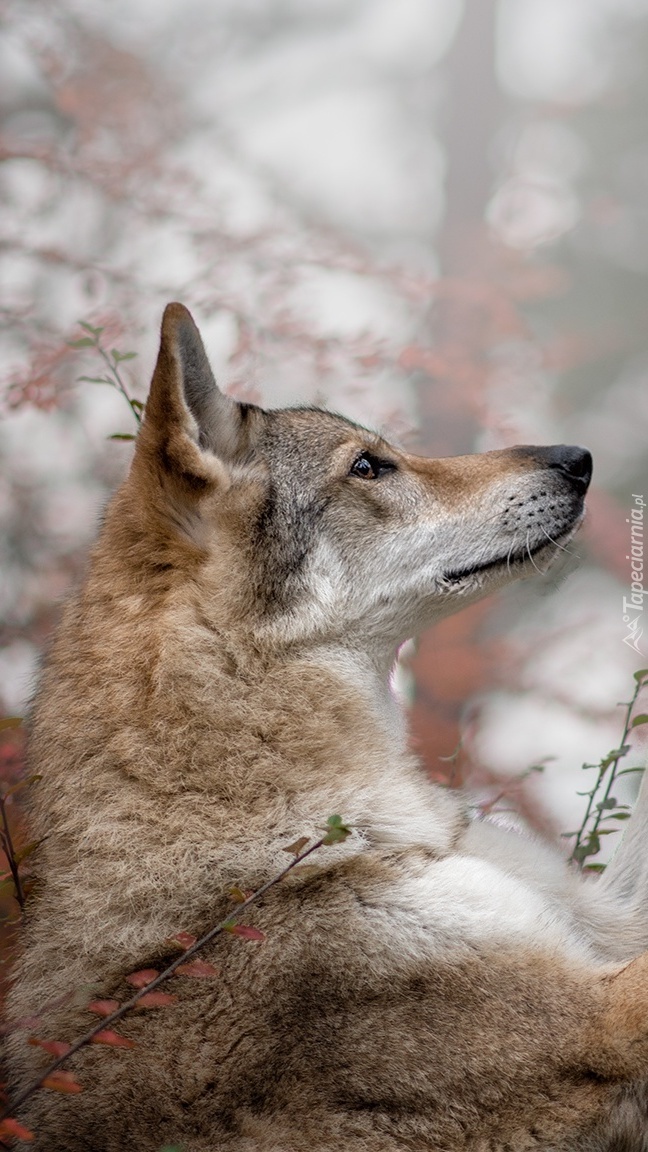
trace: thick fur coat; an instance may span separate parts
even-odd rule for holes
[[[36,1093],[23,1111],[39,1152],[153,1152],[174,1145],[186,1152],[396,1152],[415,1152],[607,1152],[648,1148],[640,1083],[648,1072],[648,939],[645,796],[625,844],[604,882],[583,882],[550,848],[484,822],[470,823],[463,798],[428,783],[411,754],[389,680],[398,644],[427,625],[550,559],[579,524],[592,462],[581,448],[524,448],[437,461],[409,456],[365,429],[318,409],[266,411],[229,400],[217,390],[191,316],[178,304],[165,312],[160,353],[130,475],[111,503],[81,591],[69,606],[47,659],[33,713],[29,763],[43,778],[33,790],[34,838],[42,839],[9,1015],[44,1014],[40,1037],[73,1040],[93,1023],[83,1004],[96,996],[126,997],[126,973],[164,963],[177,930],[200,934],[230,910],[229,886],[254,889],[287,864],[285,849],[299,836],[318,837],[328,815],[339,812],[354,830],[346,842],[322,850],[270,892],[248,918],[267,934],[264,944],[219,937],[205,955],[220,971],[211,980],[174,979],[175,1006],[130,1015],[119,1027],[136,1049],[86,1048],[71,1064],[85,1090],[77,1096]],[[14,1087],[33,1077],[47,1060],[18,1029],[8,1035]]]

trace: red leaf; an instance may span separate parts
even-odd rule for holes
[[[43,1080],[42,1086],[51,1090],[63,1093],[70,1094],[78,1093],[82,1091],[82,1087],[71,1072],[58,1070],[53,1072]]]
[[[234,924],[227,927],[227,931],[234,935],[253,941],[265,941],[265,934],[260,930],[248,925],[238,924]]]
[[[171,938],[170,942],[177,944],[184,950],[185,950],[192,946],[196,941],[197,937],[185,931],[180,931]]]
[[[126,976],[126,981],[136,988],[143,988],[155,979],[159,974],[158,970],[150,968],[151,969],[143,969],[132,973]]]
[[[180,965],[175,971],[175,975],[183,975],[196,978],[207,978],[219,975],[219,970],[209,963],[202,960],[195,960]]]
[[[95,1034],[91,1042],[95,1044],[100,1044],[117,1047],[128,1048],[130,1049],[136,1046],[133,1041],[122,1036],[111,1029],[104,1029]]]
[[[34,1133],[16,1120],[12,1118],[8,1118],[0,1122],[0,1138],[16,1138],[29,1143],[35,1139]]]
[[[153,991],[142,996],[135,1007],[140,1008],[152,1008],[168,1006],[176,1002],[177,998],[175,995],[157,991]]]
[[[28,1040],[29,1045],[40,1047],[49,1054],[57,1058],[66,1055],[70,1050],[71,1045],[67,1042],[53,1041],[47,1041],[41,1040],[35,1037],[30,1037]]]
[[[105,999],[101,999],[90,1002],[87,1006],[87,1010],[103,1017],[109,1016],[121,1006],[117,1000]]]
[[[309,837],[305,836],[301,837],[293,843],[283,848],[283,850],[296,856],[299,855],[309,842]]]

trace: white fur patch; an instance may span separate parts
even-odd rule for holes
[[[550,899],[523,879],[508,873],[494,863],[469,855],[453,854],[443,860],[430,863],[424,872],[400,877],[392,890],[385,893],[385,904],[391,916],[402,920],[402,931],[413,933],[426,953],[447,953],[457,955],[480,945],[527,946],[566,953],[581,959],[591,958],[590,950],[578,931],[567,908]]]

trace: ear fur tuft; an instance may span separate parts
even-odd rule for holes
[[[200,334],[188,309],[178,302],[167,305],[163,315],[160,346],[138,443],[138,453],[150,462],[152,454],[161,472],[181,484],[188,494],[199,494],[227,480],[227,461],[234,458],[241,421],[240,406],[220,392],[211,370]]]

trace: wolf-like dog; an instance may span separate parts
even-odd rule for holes
[[[603,880],[585,881],[545,844],[468,816],[465,799],[430,783],[408,748],[404,721],[389,682],[399,644],[434,622],[553,559],[581,522],[592,465],[588,451],[570,446],[526,447],[434,460],[410,455],[338,415],[314,408],[268,410],[234,401],[217,390],[196,325],[183,305],[171,304],[164,314],[160,351],[129,476],[111,503],[80,594],[67,609],[45,665],[31,720],[30,766],[43,777],[31,790],[37,873],[8,1012],[13,1019],[45,1012],[38,1037],[72,1041],[93,1023],[82,998],[127,995],[125,974],[169,959],[169,939],[181,929],[198,935],[232,910],[228,888],[255,889],[287,864],[286,848],[299,837],[318,837],[328,815],[339,812],[354,831],[271,890],[249,916],[267,937],[262,944],[221,937],[204,954],[220,973],[209,980],[177,978],[175,1005],[130,1015],[119,1025],[136,1049],[85,1048],[70,1065],[85,1089],[76,1096],[37,1092],[23,1111],[39,1152],[158,1152],[164,1145],[188,1152],[456,1152],[595,1152],[648,1149],[644,1084],[648,1076],[648,797],[641,795],[628,835]],[[47,1059],[17,1028],[8,1034],[15,1089],[36,1075]]]

